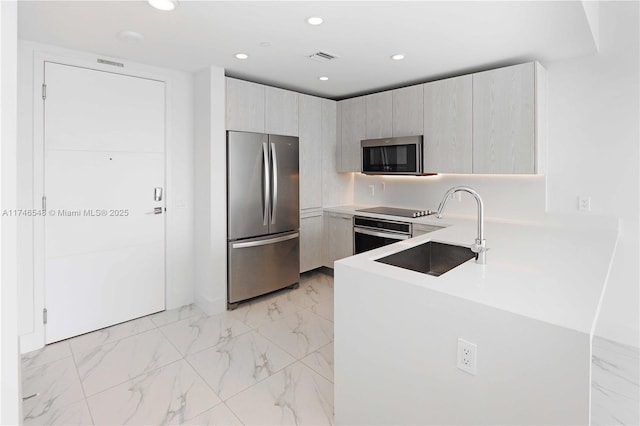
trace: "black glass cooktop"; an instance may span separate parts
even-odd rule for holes
[[[379,206],[380,207],[375,207],[355,210],[361,212],[373,213],[404,217],[410,217],[412,218],[430,215],[436,212],[429,210],[418,210],[398,208],[391,207]]]

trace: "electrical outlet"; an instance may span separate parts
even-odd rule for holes
[[[579,196],[578,199],[578,210],[583,211],[590,211],[591,209],[591,197],[589,196]]]
[[[386,186],[385,182],[381,182],[380,186],[380,190],[383,191],[385,191],[386,187]]]
[[[458,339],[457,356],[457,367],[462,370],[467,372],[473,375],[476,375],[477,363],[477,345],[460,338]]]
[[[456,201],[461,201],[462,194],[460,193],[462,192],[455,192],[451,194],[450,193],[449,200],[451,201],[458,200]]]
[[[370,195],[374,196],[375,194],[375,185],[369,185],[369,189]]]

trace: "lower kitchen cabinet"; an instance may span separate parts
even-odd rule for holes
[[[323,218],[321,209],[313,209],[311,210],[302,210],[300,224],[300,271],[301,273],[323,266],[323,254],[322,250],[323,244]]]
[[[414,237],[442,229],[444,227],[434,225],[422,224],[415,224],[415,222],[412,226],[412,237]]]
[[[333,269],[333,263],[337,260],[354,255],[353,238],[353,215],[337,213],[328,213],[327,218],[327,266]]]

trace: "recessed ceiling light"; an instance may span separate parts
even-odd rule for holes
[[[329,80],[329,78],[325,76],[322,76],[318,78],[320,79],[318,80],[325,81]]]
[[[165,11],[169,11],[174,10],[177,5],[178,1],[176,0],[147,0],[148,3],[153,7],[159,10]]]
[[[311,17],[307,19],[307,22],[311,25],[319,25],[323,23],[323,19],[320,17]]]
[[[138,42],[143,40],[144,39],[144,35],[136,31],[124,30],[125,31],[121,31],[117,34],[117,38],[124,41],[129,42]]]
[[[391,59],[395,60],[397,61],[402,60],[406,57],[405,56],[404,54],[396,54],[392,56],[391,55]]]
[[[247,54],[243,53],[239,53],[235,54],[235,56],[238,60],[239,59],[243,60],[248,58],[249,56]]]

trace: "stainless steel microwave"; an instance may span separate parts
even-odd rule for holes
[[[375,139],[361,140],[361,170],[364,174],[379,175],[423,175],[423,136],[410,136],[404,137]]]

